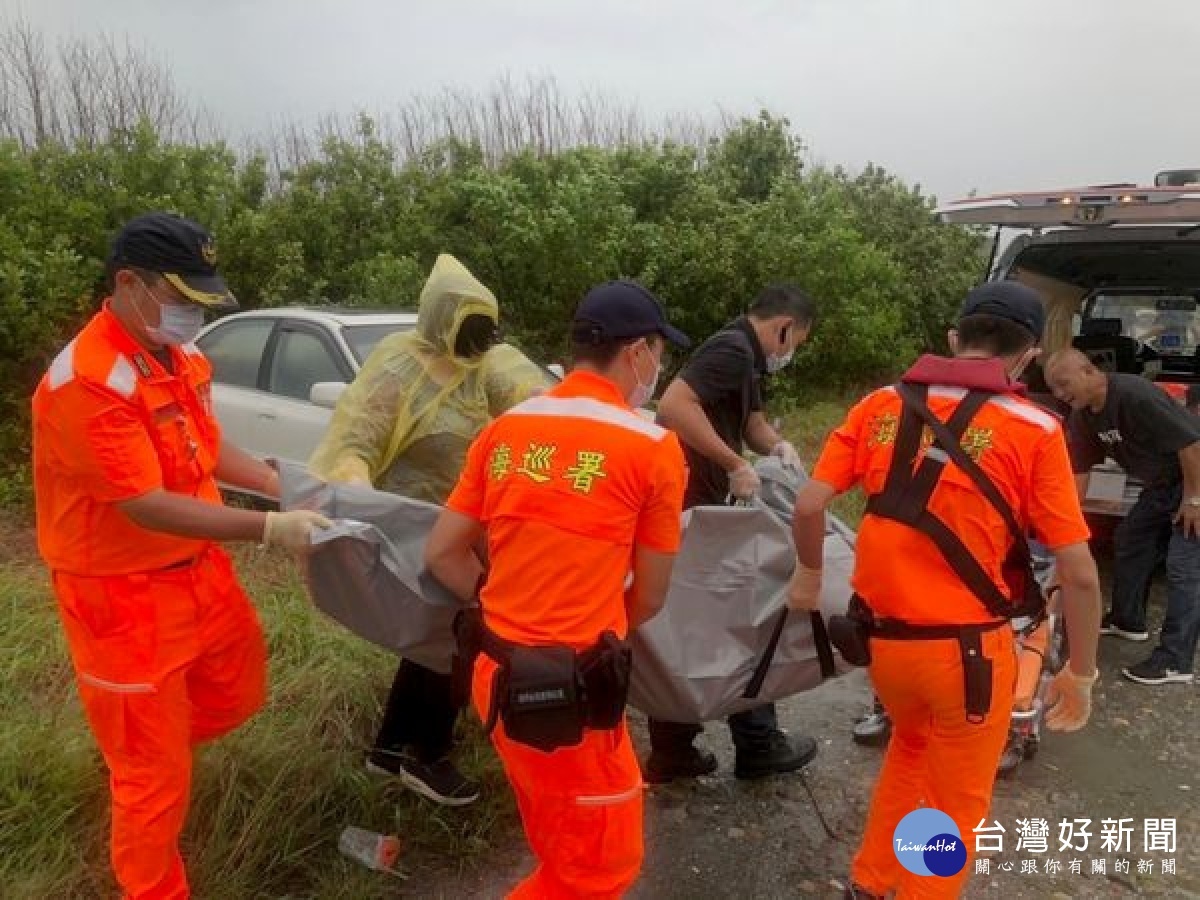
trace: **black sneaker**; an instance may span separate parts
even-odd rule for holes
[[[806,736],[789,737],[784,731],[776,730],[771,733],[766,751],[751,753],[738,752],[735,767],[735,777],[742,779],[753,779],[796,771],[808,765],[817,755],[817,744],[813,738]]]
[[[854,742],[864,746],[879,747],[887,744],[890,738],[892,724],[882,705],[877,700],[873,707],[873,711],[855,723],[852,735]]]
[[[1118,637],[1131,642],[1146,642],[1149,638],[1149,633],[1145,630],[1131,630],[1125,629],[1116,625],[1111,614],[1103,618],[1100,629],[1100,634]]]
[[[1181,672],[1157,662],[1153,656],[1144,661],[1122,669],[1122,673],[1127,679],[1141,684],[1152,685],[1159,685],[1171,683],[1179,683],[1190,684],[1195,680],[1192,672]]]
[[[644,767],[643,779],[651,784],[664,784],[679,778],[694,778],[713,774],[718,768],[717,758],[710,752],[700,750],[694,746],[688,748],[689,753],[669,757],[659,756],[652,751]]]
[[[367,770],[373,774],[396,777],[407,787],[416,793],[442,805],[456,807],[468,805],[478,799],[480,792],[478,783],[464,776],[446,756],[430,764],[421,763],[409,753],[376,748],[368,755]]]

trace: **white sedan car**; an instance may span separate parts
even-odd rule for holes
[[[209,325],[196,341],[213,366],[213,407],[227,439],[257,457],[305,463],[321,440],[340,394],[353,379],[378,342],[390,333],[415,328],[416,313],[290,307],[256,310],[226,316]]]

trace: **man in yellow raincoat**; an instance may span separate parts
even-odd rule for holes
[[[451,255],[440,254],[421,294],[416,329],[384,338],[339,401],[328,432],[309,463],[313,473],[328,480],[356,482],[439,505],[443,504],[456,482],[471,442],[491,418],[549,386],[550,376],[513,347],[498,342],[498,304],[492,292]],[[453,701],[450,679],[406,659],[397,671],[368,764],[370,772],[398,777],[409,788],[438,803],[457,807],[477,799],[479,786],[459,772],[450,759],[458,709]]]

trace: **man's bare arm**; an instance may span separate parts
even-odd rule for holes
[[[633,580],[625,595],[626,610],[631,630],[657,615],[661,610],[667,596],[675,555],[654,551],[635,544],[634,553]]]
[[[1099,579],[1095,562],[1085,541],[1054,550],[1057,580],[1061,587],[1061,598],[1070,655],[1070,669],[1075,675],[1088,676],[1096,672],[1096,657],[1102,606]]]
[[[658,414],[662,423],[675,432],[684,443],[728,472],[733,472],[744,464],[742,457],[726,444],[716,432],[706,414],[699,398],[690,386],[679,377],[671,382],[659,403]]]
[[[430,535],[425,552],[425,563],[436,579],[462,601],[469,601],[474,595],[484,568],[476,553],[476,548],[485,531],[480,521],[446,508],[439,516]]]
[[[150,530],[198,540],[227,541],[259,541],[263,539],[267,513],[259,511],[237,509],[158,489],[139,497],[120,503],[119,508],[138,526]]]
[[[279,482],[278,475],[273,468],[227,441],[223,440],[219,452],[215,473],[216,478],[222,483],[263,495],[275,499],[279,498]]]

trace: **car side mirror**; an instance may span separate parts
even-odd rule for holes
[[[343,382],[319,382],[312,385],[309,396],[309,400],[313,405],[329,409],[334,409],[341,395],[349,385]]]
[[[565,376],[565,368],[560,364],[554,363],[547,366],[544,368],[561,381]]]

